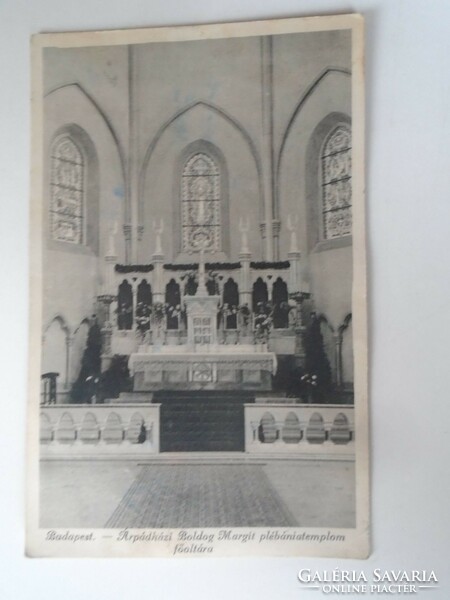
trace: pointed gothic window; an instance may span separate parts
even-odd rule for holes
[[[339,125],[329,135],[323,147],[322,156],[322,197],[323,239],[333,239],[352,234],[352,197],[351,174],[351,131],[346,125]]]
[[[83,245],[84,175],[84,158],[79,148],[69,136],[65,136],[56,140],[53,144],[51,152],[51,179],[50,202],[50,224],[51,238],[56,241]]]
[[[220,181],[220,169],[212,157],[204,153],[196,153],[188,159],[183,168],[181,185],[182,211],[182,245],[183,251],[198,251],[203,248],[207,252],[216,252],[221,250],[221,241],[220,194],[221,190]]]

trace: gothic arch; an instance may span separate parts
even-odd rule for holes
[[[155,183],[164,187],[164,193],[168,195],[172,192],[166,188],[165,178],[169,176],[165,167],[163,176],[159,170],[156,175],[155,166],[155,160],[160,159],[161,148],[170,148],[171,161],[176,161],[185,148],[191,143],[203,143],[208,142],[215,146],[217,156],[226,157],[228,171],[232,168],[229,162],[230,158],[234,158],[230,145],[233,137],[240,146],[246,162],[251,168],[257,181],[257,185],[253,187],[253,194],[257,197],[261,215],[264,208],[261,161],[255,145],[249,134],[239,122],[219,107],[205,101],[196,101],[178,111],[167,120],[159,129],[149,144],[140,169],[138,199],[138,217],[140,223],[146,223],[146,204],[151,195]],[[150,238],[146,235],[142,248],[146,253],[152,249],[144,246],[150,244]],[[184,127],[189,124],[187,134]],[[179,192],[177,188],[176,193],[178,198]]]
[[[59,378],[57,386],[59,390],[66,388],[69,382],[69,351],[70,329],[66,321],[62,316],[58,314],[49,321],[44,330],[42,345],[42,356],[41,373],[50,372],[58,372]]]
[[[94,144],[91,138],[84,128],[75,123],[67,123],[55,131],[50,143],[48,160],[49,182],[48,195],[50,199],[49,211],[45,222],[49,222],[52,209],[52,202],[54,185],[53,170],[54,153],[59,143],[67,140],[74,145],[82,158],[82,183],[83,191],[81,197],[81,240],[70,249],[75,250],[80,247],[86,247],[98,255],[99,245],[99,198],[100,192],[98,155]],[[51,231],[49,231],[48,239],[55,244],[66,243],[54,239]]]
[[[57,314],[49,320],[44,328],[44,337],[47,332],[55,321],[59,323],[60,327],[64,330],[65,333],[68,337],[70,334],[70,328],[66,320],[61,314]]]
[[[288,287],[285,281],[280,277],[278,277],[273,284],[272,289],[273,319],[273,325],[275,329],[285,329],[289,326],[288,307],[288,302],[289,298],[288,291]]]
[[[312,163],[307,153],[309,142],[315,127],[328,115],[338,113],[342,115],[348,114],[351,109],[351,75],[348,70],[336,68],[327,68],[314,79],[299,101],[287,122],[276,160],[276,175],[275,216],[285,215],[289,213],[298,214],[300,227],[301,251],[306,252],[316,243],[310,234],[310,226],[307,208],[309,191],[305,188],[305,181],[309,175],[316,178],[316,189],[318,185],[317,163]],[[280,240],[281,253],[288,251],[288,241],[283,234]]]
[[[88,319],[84,318],[73,333],[70,357],[70,369],[69,378],[70,382],[75,381],[79,374],[83,355],[86,348],[87,339],[89,334],[90,323]]]
[[[306,210],[308,225],[308,246],[309,250],[313,249],[316,244],[324,238],[322,228],[322,210],[321,167],[320,163],[322,150],[325,143],[331,133],[340,125],[351,126],[351,119],[347,114],[340,112],[332,112],[322,119],[316,126],[311,135],[307,145],[306,154],[305,190],[306,206]],[[338,237],[332,241],[336,244]]]
[[[44,99],[59,91],[64,89],[71,88],[75,89],[85,97],[101,117],[104,123],[108,129],[114,141],[120,160],[123,179],[126,180],[126,174],[124,153],[120,141],[110,120],[98,103],[78,82],[71,83],[58,86],[52,89],[44,95]]]
[[[282,160],[286,142],[295,121],[304,104],[311,96],[319,85],[332,73],[340,73],[351,78],[351,71],[347,69],[335,67],[329,67],[324,69],[305,91],[290,117],[284,132],[278,155],[277,166],[277,182],[279,174],[281,162]]]
[[[339,333],[342,335],[344,332],[350,325],[352,321],[352,313],[348,313],[344,319],[342,323],[339,327]]]
[[[48,155],[55,136],[64,131],[76,132],[83,145],[88,161],[88,171],[102,172],[102,178],[96,175],[97,182],[90,181],[97,196],[100,209],[108,203],[108,214],[111,214],[111,222],[99,222],[97,226],[99,230],[97,246],[106,243],[106,233],[115,219],[121,224],[130,222],[130,209],[126,192],[126,164],[124,151],[119,138],[110,120],[98,102],[76,81],[55,88],[46,93],[44,107],[46,121],[45,136],[45,159]],[[118,251],[120,259],[126,241],[121,238]],[[46,169],[46,179],[45,188],[49,186],[49,169]],[[111,167],[103,169],[103,165]],[[68,251],[74,250],[68,247]]]
[[[174,181],[173,198],[174,205],[173,208],[174,219],[173,226],[174,240],[179,240],[178,252],[183,252],[181,236],[182,223],[181,218],[181,203],[182,199],[181,184],[181,179],[184,167],[189,158],[198,153],[205,154],[213,159],[220,171],[220,219],[221,229],[222,251],[228,254],[230,242],[229,237],[229,197],[228,170],[225,157],[219,147],[211,142],[203,139],[198,139],[185,146],[179,155],[175,165],[173,183]]]

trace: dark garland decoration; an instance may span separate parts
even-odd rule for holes
[[[146,273],[150,272],[154,270],[154,264],[141,265],[143,264],[133,265],[127,265],[115,264],[115,271],[122,274],[136,272],[142,273]]]
[[[205,268],[208,270],[233,270],[238,269],[242,266],[240,262],[231,263],[227,262],[221,262],[209,263],[205,263]],[[190,271],[198,269],[199,263],[179,264],[166,263],[163,266],[164,269],[170,271]]]
[[[256,262],[250,262],[250,266],[252,269],[259,270],[272,269],[277,270],[282,269],[286,269],[290,267],[290,261],[281,261],[273,262],[261,261]]]
[[[286,269],[290,267],[290,261],[267,262],[267,261],[252,261],[250,264],[251,269],[260,270],[272,269],[277,270]],[[124,274],[134,272],[143,273],[147,273],[154,270],[154,264],[149,264],[145,265],[141,264],[133,265],[127,265],[115,264],[115,272]],[[215,262],[205,264],[206,269],[215,271],[218,270],[235,270],[241,268],[241,262]],[[199,263],[177,264],[167,263],[163,265],[163,269],[170,271],[189,271],[198,269]]]

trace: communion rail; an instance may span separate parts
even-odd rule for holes
[[[142,458],[159,454],[160,430],[160,405],[146,403],[122,404],[86,405],[53,405],[40,407],[40,435],[41,458],[61,457],[68,458]],[[355,451],[354,415],[353,407],[346,405],[315,405],[281,404],[272,399],[256,400],[256,404],[245,404],[245,454],[282,458],[353,459]]]
[[[55,405],[40,407],[40,440],[42,457],[66,455],[79,456],[107,456],[119,454],[125,456],[155,454],[159,452],[159,404],[117,404],[89,405]]]
[[[296,404],[282,404],[268,399],[259,402],[257,398],[255,404],[245,404],[245,444],[246,452],[252,454],[308,455],[320,457],[354,457],[355,436],[354,427],[354,413],[353,406],[313,404],[302,405]]]

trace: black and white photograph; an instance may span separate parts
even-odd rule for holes
[[[364,209],[363,20],[358,14],[331,17],[147,30],[36,35],[33,40],[32,272],[29,431],[30,470],[28,552],[33,556],[51,555],[148,556],[275,555],[367,556],[369,550],[366,278]]]

